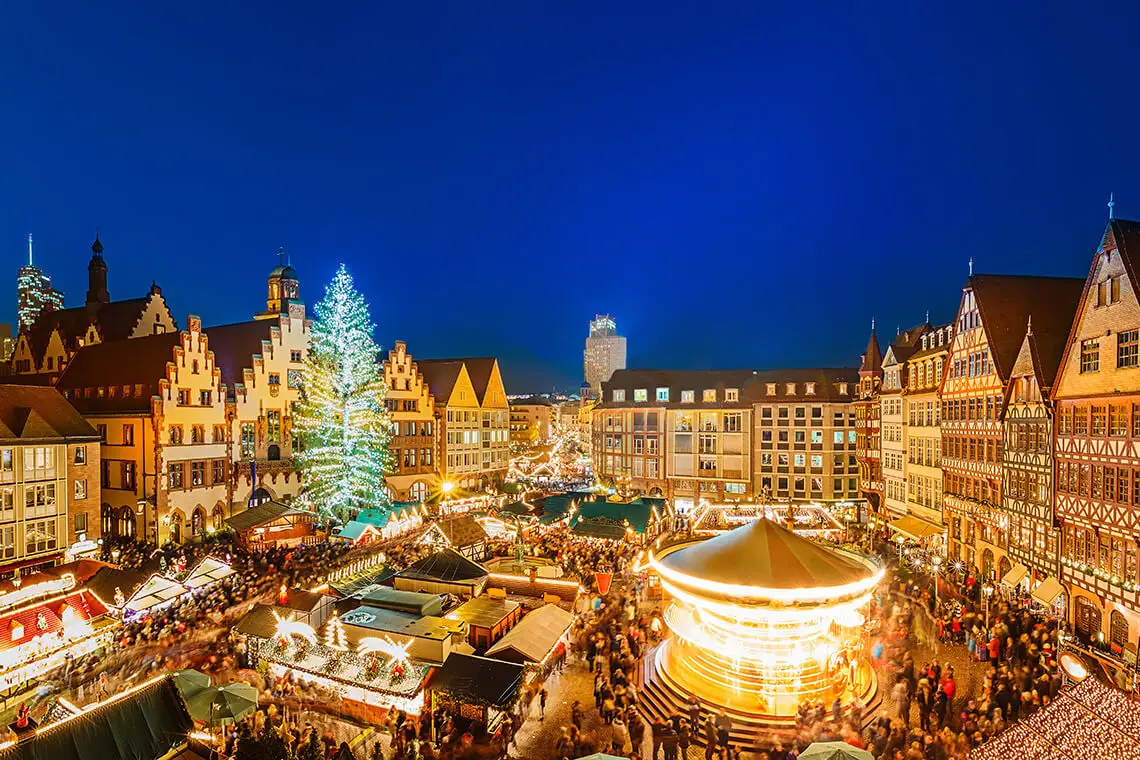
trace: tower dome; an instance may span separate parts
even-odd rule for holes
[[[259,318],[269,318],[284,314],[292,314],[290,306],[300,306],[303,315],[303,303],[300,299],[299,290],[299,279],[296,271],[288,261],[288,256],[283,247],[279,249],[277,253],[279,260],[278,265],[271,270],[267,279],[267,306],[266,311],[258,315]]]

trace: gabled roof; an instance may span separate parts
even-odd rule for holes
[[[83,347],[76,353],[56,384],[57,389],[69,392],[69,401],[83,412],[114,411],[150,411],[152,396],[157,394],[159,381],[165,379],[167,363],[174,361],[174,348],[180,344],[182,334],[176,331],[136,339],[107,342]],[[90,387],[131,386],[142,385],[145,393],[128,397],[82,397],[73,391]]]
[[[235,531],[241,531],[271,523],[279,519],[297,516],[308,516],[315,517],[315,513],[296,507],[272,500],[244,510],[227,518],[225,522]]]
[[[48,387],[17,385],[0,385],[0,440],[27,442],[53,440],[98,440],[98,433],[79,413],[57,389]]]
[[[485,396],[497,361],[494,357],[475,357],[459,359],[466,367],[478,400],[480,404],[484,403]]]
[[[488,574],[486,569],[453,549],[447,548],[421,559],[399,573],[399,577],[446,582],[481,579]]]
[[[53,331],[59,329],[66,347],[73,350],[77,345],[77,339],[82,338],[91,324],[95,324],[103,342],[126,340],[136,327],[151,297],[152,296],[82,306],[42,312],[28,330],[28,339],[34,355],[38,360],[46,349]]]
[[[893,357],[895,363],[903,365],[915,352],[921,348],[921,336],[932,328],[928,321],[898,333],[888,347],[888,354]],[[880,362],[880,366],[886,363],[886,357]]]
[[[425,381],[428,385],[433,397],[441,404],[446,404],[463,369],[463,362],[459,360],[440,359],[436,360],[422,360],[416,360],[416,365]]]
[[[490,705],[500,709],[507,709],[514,701],[523,682],[524,665],[459,653],[452,653],[439,669],[435,671],[427,688],[431,691],[439,691],[458,701],[478,705]]]
[[[437,524],[452,546],[460,548],[476,544],[489,538],[486,531],[473,515],[460,515],[439,520]]]
[[[209,350],[213,351],[215,366],[220,370],[223,382],[232,389],[235,385],[244,383],[243,369],[253,369],[252,357],[263,353],[263,341],[270,340],[270,329],[278,324],[275,320],[265,319],[210,327],[202,330],[206,337]]]
[[[488,658],[512,649],[529,662],[541,662],[554,648],[574,620],[574,614],[554,604],[547,604],[523,617],[512,629],[486,651]]]
[[[1058,367],[1086,281],[1075,278],[978,274],[967,279],[967,288],[972,288],[997,373],[1002,382],[1007,382],[1024,338],[1027,324],[1031,318],[1043,360],[1052,363],[1054,356]]]
[[[877,372],[881,368],[882,360],[882,355],[875,330],[872,328],[867,347],[862,356],[861,364],[859,369],[860,373],[871,372]]]

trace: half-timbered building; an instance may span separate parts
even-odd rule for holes
[[[1009,519],[1002,509],[1002,419],[1008,383],[1030,318],[1044,329],[1052,329],[1069,318],[1062,313],[1077,299],[1083,283],[1078,279],[1004,275],[971,275],[964,287],[956,321],[955,336],[947,358],[947,369],[941,386],[942,424],[943,505],[948,528],[950,558],[980,569],[984,579],[1002,578],[1013,565],[1007,556]]]
[[[1014,566],[1001,580],[1010,588],[1039,589],[1046,580],[1053,579],[1052,587],[1057,586],[1059,533],[1056,529],[1053,511],[1053,417],[1050,396],[1068,333],[1057,320],[1050,334],[1035,328],[1031,321],[1027,324],[1025,336],[1012,368],[1007,401],[1003,412],[1002,481],[1002,506],[1009,519],[1008,551]]]
[[[906,494],[906,408],[907,366],[906,361],[920,343],[920,339],[930,326],[924,323],[897,335],[888,348],[882,362],[882,381],[880,393],[880,432],[881,448],[880,457],[884,488],[884,505],[891,519],[907,515]]]
[[[1056,514],[1062,530],[1061,578],[1071,594],[1070,612],[1078,637],[1088,641],[1104,640],[1118,655],[1130,650],[1134,661],[1140,621],[1140,579],[1137,554],[1140,531],[1140,308],[1137,285],[1140,279],[1140,223],[1113,219],[1108,226],[1092,262],[1080,305],[1064,352],[1054,393],[1056,410]]]
[[[881,437],[879,395],[882,378],[882,354],[873,323],[871,334],[860,365],[857,397],[855,403],[856,444],[855,453],[858,467],[860,492],[872,511],[882,517],[884,487],[881,463]]]

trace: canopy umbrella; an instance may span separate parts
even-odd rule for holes
[[[258,693],[255,688],[243,683],[234,683],[223,686],[211,687],[200,691],[187,701],[187,708],[192,718],[208,725],[226,725],[240,720],[254,712],[257,707]]]
[[[832,741],[830,742],[815,742],[808,746],[799,756],[799,760],[874,760],[873,755],[868,751],[843,742]]]
[[[209,676],[196,670],[190,669],[176,671],[172,675],[173,679],[184,699],[188,700],[192,696],[207,688],[211,685],[211,680]]]

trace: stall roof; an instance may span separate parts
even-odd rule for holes
[[[521,664],[464,654],[452,653],[441,667],[434,674],[428,685],[428,690],[442,692],[459,701],[480,705],[486,704],[504,710],[513,703],[522,684],[524,668]]]
[[[194,590],[218,582],[236,573],[231,566],[213,557],[206,557],[192,569],[183,583],[188,588]]]
[[[445,582],[449,582],[478,579],[486,576],[487,572],[485,568],[451,548],[446,548],[418,561],[399,573],[399,577]]]
[[[438,615],[442,613],[443,605],[443,596],[432,594],[399,590],[384,586],[379,586],[362,595],[360,599],[369,606],[377,607],[421,615]]]
[[[270,500],[257,506],[246,509],[228,518],[226,522],[232,529],[239,532],[275,522],[280,519],[296,516],[303,516],[316,517],[315,513],[276,501]]]
[[[107,614],[108,608],[89,590],[78,590],[14,610],[0,617],[0,629],[4,634],[0,641],[0,651],[26,644],[37,638],[65,632],[63,620],[65,609],[73,612],[79,620],[91,622]]]
[[[193,723],[172,679],[168,676],[150,682],[62,721],[41,728],[29,739],[0,750],[0,760],[104,760],[108,758],[130,758],[134,760],[157,760],[185,743]]]
[[[124,605],[123,609],[138,613],[146,611],[158,605],[176,598],[188,592],[187,588],[180,583],[166,576],[154,574],[146,581],[129,597]]]
[[[1140,757],[1140,704],[1131,700],[1122,692],[1090,677],[1073,687],[1062,690],[1051,704],[1012,726],[969,754],[970,760],[1083,760],[1090,757]]]
[[[274,615],[276,609],[269,605],[257,604],[235,624],[232,630],[237,633],[248,636],[252,636],[267,640],[274,638],[276,631],[276,619]]]
[[[484,528],[471,514],[440,519],[436,524],[446,537],[450,545],[456,547],[463,547],[477,544],[481,541],[485,541],[488,537]]]
[[[575,619],[572,613],[554,604],[548,604],[524,616],[516,626],[485,652],[489,657],[507,650],[514,650],[531,662],[541,662],[552,651],[559,640]]]
[[[1046,607],[1050,607],[1059,596],[1064,593],[1064,588],[1060,582],[1053,576],[1049,576],[1031,592],[1031,596],[1032,600]]]
[[[388,565],[378,568],[371,568],[330,582],[329,587],[342,597],[353,596],[384,584],[396,575],[396,570]]]
[[[356,628],[393,633],[434,640],[442,640],[455,633],[460,629],[457,623],[438,616],[424,616],[364,605],[340,615],[340,619],[352,641],[359,639],[361,635],[350,630]]]
[[[124,570],[112,567],[104,567],[97,571],[86,583],[85,587],[93,592],[107,604],[114,604],[116,588],[122,593],[125,600],[130,598],[138,588],[146,582],[149,577],[149,573],[133,570]]]
[[[508,594],[518,596],[541,599],[548,595],[558,596],[564,604],[573,605],[581,589],[578,583],[565,578],[553,579],[538,577],[532,580],[529,576],[509,573],[493,573],[488,576],[488,588],[502,588]]]
[[[943,533],[945,528],[933,524],[909,515],[893,521],[889,523],[888,527],[896,532],[916,541],[920,541],[930,536]]]
[[[489,629],[494,627],[509,616],[521,606],[518,602],[502,599],[496,599],[485,596],[478,596],[466,602],[448,614],[447,617],[466,622],[470,625]]]

